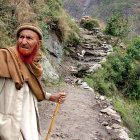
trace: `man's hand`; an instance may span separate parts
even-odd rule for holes
[[[49,100],[55,102],[63,103],[65,101],[66,97],[66,93],[64,92],[58,92],[60,93],[52,94],[49,99]]]

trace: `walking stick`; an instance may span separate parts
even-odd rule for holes
[[[60,102],[58,102],[54,112],[50,126],[46,137],[46,140],[49,140],[49,138],[53,125],[58,111],[60,106]]]

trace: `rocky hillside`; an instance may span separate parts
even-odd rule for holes
[[[94,28],[92,31],[82,28],[79,23],[81,42],[78,46],[71,46],[65,50],[66,55],[64,59],[64,63],[62,66],[64,73],[65,77],[64,78],[66,83],[61,85],[57,90],[64,90],[67,94],[67,99],[65,103],[61,105],[53,130],[50,137],[50,140],[69,140],[73,139],[78,140],[133,140],[128,136],[129,130],[122,125],[121,117],[120,116],[113,106],[111,101],[104,96],[100,95],[93,90],[86,82],[82,80],[83,76],[92,72],[96,72],[101,67],[101,63],[105,61],[109,54],[113,52],[113,44],[115,41],[115,39],[102,33],[101,28]],[[46,133],[50,126],[45,125],[51,123],[52,115],[56,104],[48,103],[46,106],[46,102],[41,102],[43,103],[39,103],[39,110],[41,118],[42,134],[42,138],[45,139]],[[49,88],[49,91],[54,91],[54,89]],[[48,107],[49,105],[49,110],[44,110]]]
[[[89,15],[93,17],[93,18],[97,18],[105,22],[105,24],[107,20],[113,13],[114,12],[119,12],[123,13],[126,17],[128,17],[131,23],[132,24],[133,24],[132,30],[134,30],[134,33],[138,34],[139,36],[140,32],[140,28],[139,24],[140,18],[139,19],[140,12],[139,7],[140,9],[140,1],[138,0],[128,0],[124,1],[118,0],[119,1],[109,0],[85,0],[87,1],[81,0],[64,0],[64,6],[67,11],[75,18],[78,19],[82,17],[82,16],[86,16]]]
[[[109,54],[113,52],[113,47],[117,42],[117,38],[107,35],[102,32],[101,28],[95,28],[92,30],[88,30],[82,27],[80,23],[85,18],[83,18],[76,23],[78,23],[80,31],[81,41],[79,45],[69,47],[65,49],[65,59],[63,67],[62,65],[65,75],[65,82],[82,85],[81,86],[86,89],[91,89],[85,82],[81,81],[82,78],[87,75],[91,73],[95,73],[96,71],[102,67],[102,63],[105,62]],[[119,48],[120,47],[125,48],[124,44],[121,42],[120,42],[117,44]]]
[[[73,64],[69,65],[68,63],[64,66],[68,65],[70,70],[70,73],[75,76],[80,78],[87,74],[91,72],[95,72],[97,69],[101,67],[101,62],[107,61],[106,60],[107,56],[112,52],[113,52],[113,49],[111,44],[113,43],[113,39],[110,37],[103,34],[99,29],[94,31],[88,31],[87,29],[81,28],[80,29],[80,33],[83,39],[82,40],[80,45],[69,48],[69,53],[67,54],[67,58],[68,56],[72,59],[71,62],[73,62]],[[70,62],[70,60],[68,57],[69,61],[66,62]]]
[[[101,63],[105,61],[108,56],[113,50],[113,44],[115,41],[112,37],[104,35],[100,29],[101,28],[95,28],[91,31],[89,31],[80,27],[76,26],[75,22],[66,14],[63,8],[62,0],[54,1],[56,0],[2,0],[0,4],[0,37],[1,47],[5,47],[13,44],[14,38],[14,32],[16,28],[21,22],[26,21],[36,21],[40,26],[43,30],[44,38],[43,47],[42,49],[44,53],[42,61],[43,67],[44,68],[43,79],[42,79],[47,86],[49,86],[48,82],[49,83],[59,83],[62,75],[66,76],[65,77],[65,82],[79,85],[84,89],[93,90],[85,82],[80,79],[85,75],[89,74],[90,72],[94,72],[101,67]],[[107,0],[88,0],[84,1],[74,0],[76,1],[68,0],[68,8],[66,2],[65,6],[68,10],[69,4],[72,11],[74,17],[79,18],[85,15],[90,14],[94,17],[99,17],[105,21],[110,15],[106,13],[111,13],[108,6],[115,4],[112,0],[107,6]],[[132,3],[123,3],[136,8],[132,10],[130,6],[132,13],[139,13],[139,7],[138,9],[139,2],[134,4],[130,0],[128,1]],[[79,101],[76,102],[71,104],[75,105]],[[111,125],[105,122],[104,125]],[[96,13],[92,13],[93,8]],[[120,47],[124,47],[121,43]],[[137,29],[140,26],[136,25]],[[81,10],[79,13],[79,7]],[[69,91],[71,93],[71,87]],[[87,103],[83,103],[84,106]],[[109,12],[104,12],[107,10]],[[80,98],[77,96],[78,100]],[[75,11],[72,9],[75,8]],[[83,99],[80,100],[83,101]]]
[[[43,32],[44,37],[42,51],[43,49],[44,54],[42,62],[44,67],[43,80],[45,83],[49,82],[54,83],[58,83],[60,79],[59,74],[61,75],[61,70],[59,69],[59,65],[61,62],[63,55],[63,48],[69,44],[73,44],[79,40],[78,30],[79,30],[74,21],[72,21],[65,11],[62,6],[62,1],[48,0],[49,1],[41,0],[1,0],[0,5],[0,41],[1,43],[0,48],[15,45],[15,34],[14,34],[17,27],[20,23],[27,22],[32,22],[39,25]]]

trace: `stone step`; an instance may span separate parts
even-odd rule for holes
[[[85,56],[86,57],[91,56],[100,57],[101,56],[102,57],[107,56],[107,52],[106,54],[103,50],[96,51],[94,50],[90,51],[92,50],[86,50],[85,53],[84,57]]]
[[[99,62],[105,57],[95,57],[91,56],[93,57],[87,57],[82,60],[85,62]]]

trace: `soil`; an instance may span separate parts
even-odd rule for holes
[[[101,106],[100,104],[95,97],[95,93],[94,92],[83,89],[75,85],[69,84],[63,84],[59,87],[49,88],[47,89],[51,92],[58,91],[64,91],[67,93],[67,97],[66,101],[62,104],[61,104],[54,123],[49,140],[111,140],[115,139],[112,134],[108,132],[104,125],[100,122],[100,118],[99,113],[100,115]],[[45,140],[51,121],[56,105],[56,103],[51,102],[47,101],[43,101],[38,104],[39,108],[40,117],[42,132],[42,140]]]

